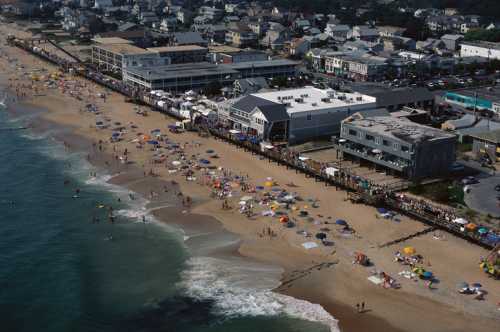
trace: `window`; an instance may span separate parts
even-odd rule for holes
[[[375,137],[374,139],[374,136],[367,134],[366,135],[366,140],[370,141],[374,141]]]
[[[401,151],[408,153],[409,151],[409,147],[407,146],[401,146]]]
[[[401,146],[397,143],[393,143],[393,149],[395,150],[399,150],[399,146]]]
[[[381,141],[380,137],[375,137],[375,143],[378,145],[380,145]]]
[[[308,121],[312,120],[312,115],[311,114],[307,114],[306,118]]]
[[[357,136],[357,132],[355,130],[351,129],[349,129],[349,135],[353,136]]]
[[[389,146],[389,141],[385,140],[383,140],[383,145],[385,146]]]

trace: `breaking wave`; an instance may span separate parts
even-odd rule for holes
[[[214,302],[215,313],[229,318],[241,316],[283,316],[283,315],[324,324],[333,332],[339,332],[338,321],[327,312],[322,306],[273,292],[272,289],[279,286],[280,269],[257,263],[228,260],[211,257],[191,257],[187,263],[187,268],[183,273],[182,287],[188,296],[201,301],[210,300]]]

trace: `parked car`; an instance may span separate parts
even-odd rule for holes
[[[462,180],[462,184],[467,185],[479,183],[479,182],[476,178],[472,176],[469,176],[463,179]]]

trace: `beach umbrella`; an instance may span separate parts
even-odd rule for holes
[[[407,255],[414,255],[416,252],[415,248],[414,248],[410,246],[403,248],[403,252]]]
[[[348,224],[347,223],[345,220],[339,219],[337,221],[336,219],[336,224],[344,226]]]
[[[488,233],[488,229],[484,227],[480,227],[482,228],[479,228],[477,232],[482,235]]]
[[[468,224],[468,221],[462,218],[457,218],[453,220],[453,222],[459,224],[464,225]]]
[[[474,231],[477,227],[477,225],[473,223],[468,223],[470,224],[465,225],[465,228],[469,231]]]
[[[482,286],[482,284],[478,283],[474,283],[473,282],[472,287],[477,288],[481,288]]]
[[[210,150],[206,150],[206,153],[210,154],[215,152],[213,151],[215,150],[208,149]]]
[[[377,208],[377,211],[382,214],[384,214],[388,212],[387,209],[383,208]]]
[[[210,161],[205,159],[201,159],[198,161],[202,164],[210,164]]]
[[[156,140],[148,140],[147,143],[150,144],[154,145],[158,145],[160,143]]]
[[[426,279],[428,279],[432,278],[433,274],[433,273],[429,271],[426,271],[422,273],[422,277]]]
[[[317,239],[322,240],[326,239],[327,238],[327,234],[323,233],[317,233],[315,236]]]
[[[266,181],[264,184],[264,186],[269,187],[270,187],[274,186],[274,182],[270,181]]]
[[[264,187],[262,186],[256,186],[255,189],[258,190],[264,190]]]

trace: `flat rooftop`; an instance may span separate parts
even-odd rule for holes
[[[141,54],[154,53],[152,52],[147,50],[133,45],[131,44],[122,44],[116,43],[118,44],[111,44],[95,45],[95,46],[113,53],[120,54]]]
[[[210,53],[235,53],[242,52],[243,50],[239,48],[225,45],[212,45],[208,47]]]
[[[132,44],[132,41],[123,38],[117,37],[96,37],[91,40],[95,42],[96,43],[105,45],[116,44]]]
[[[500,50],[500,43],[491,42],[483,41],[465,41],[467,42],[462,42],[463,45],[468,45],[487,48],[493,49]]]
[[[418,124],[403,118],[399,118],[390,116],[378,116],[359,119],[350,118],[345,120],[344,123],[360,128],[364,131],[372,133],[375,135],[391,138],[394,140],[412,144],[425,141],[454,138],[455,135],[442,130]]]
[[[261,68],[277,66],[295,66],[299,64],[299,62],[285,59],[276,59],[272,60],[250,61],[249,61],[227,64],[223,65],[226,66],[230,66],[231,68],[238,69],[244,69],[253,67],[256,68]]]
[[[477,98],[488,100],[492,102],[500,102],[500,88],[496,87],[490,87],[492,88],[484,87],[482,88],[467,89],[450,91],[449,92],[465,96],[471,97],[475,97],[476,93],[477,94]]]
[[[332,90],[324,90],[312,87],[304,87],[304,88],[285,90],[267,92],[252,94],[253,96],[277,103],[288,103],[287,110],[289,114],[327,109],[346,107],[371,103],[375,104],[376,98],[356,93],[345,93]]]
[[[167,46],[157,47],[147,48],[147,50],[154,52],[175,52],[196,51],[202,51],[207,50],[207,48],[196,45],[183,45],[179,46]]]
[[[159,66],[150,68],[136,67],[128,69],[128,72],[134,74],[138,75],[146,79],[153,80],[162,79],[183,78],[210,75],[223,75],[238,74],[238,71],[232,69],[227,67],[203,62],[198,63],[190,63]]]

